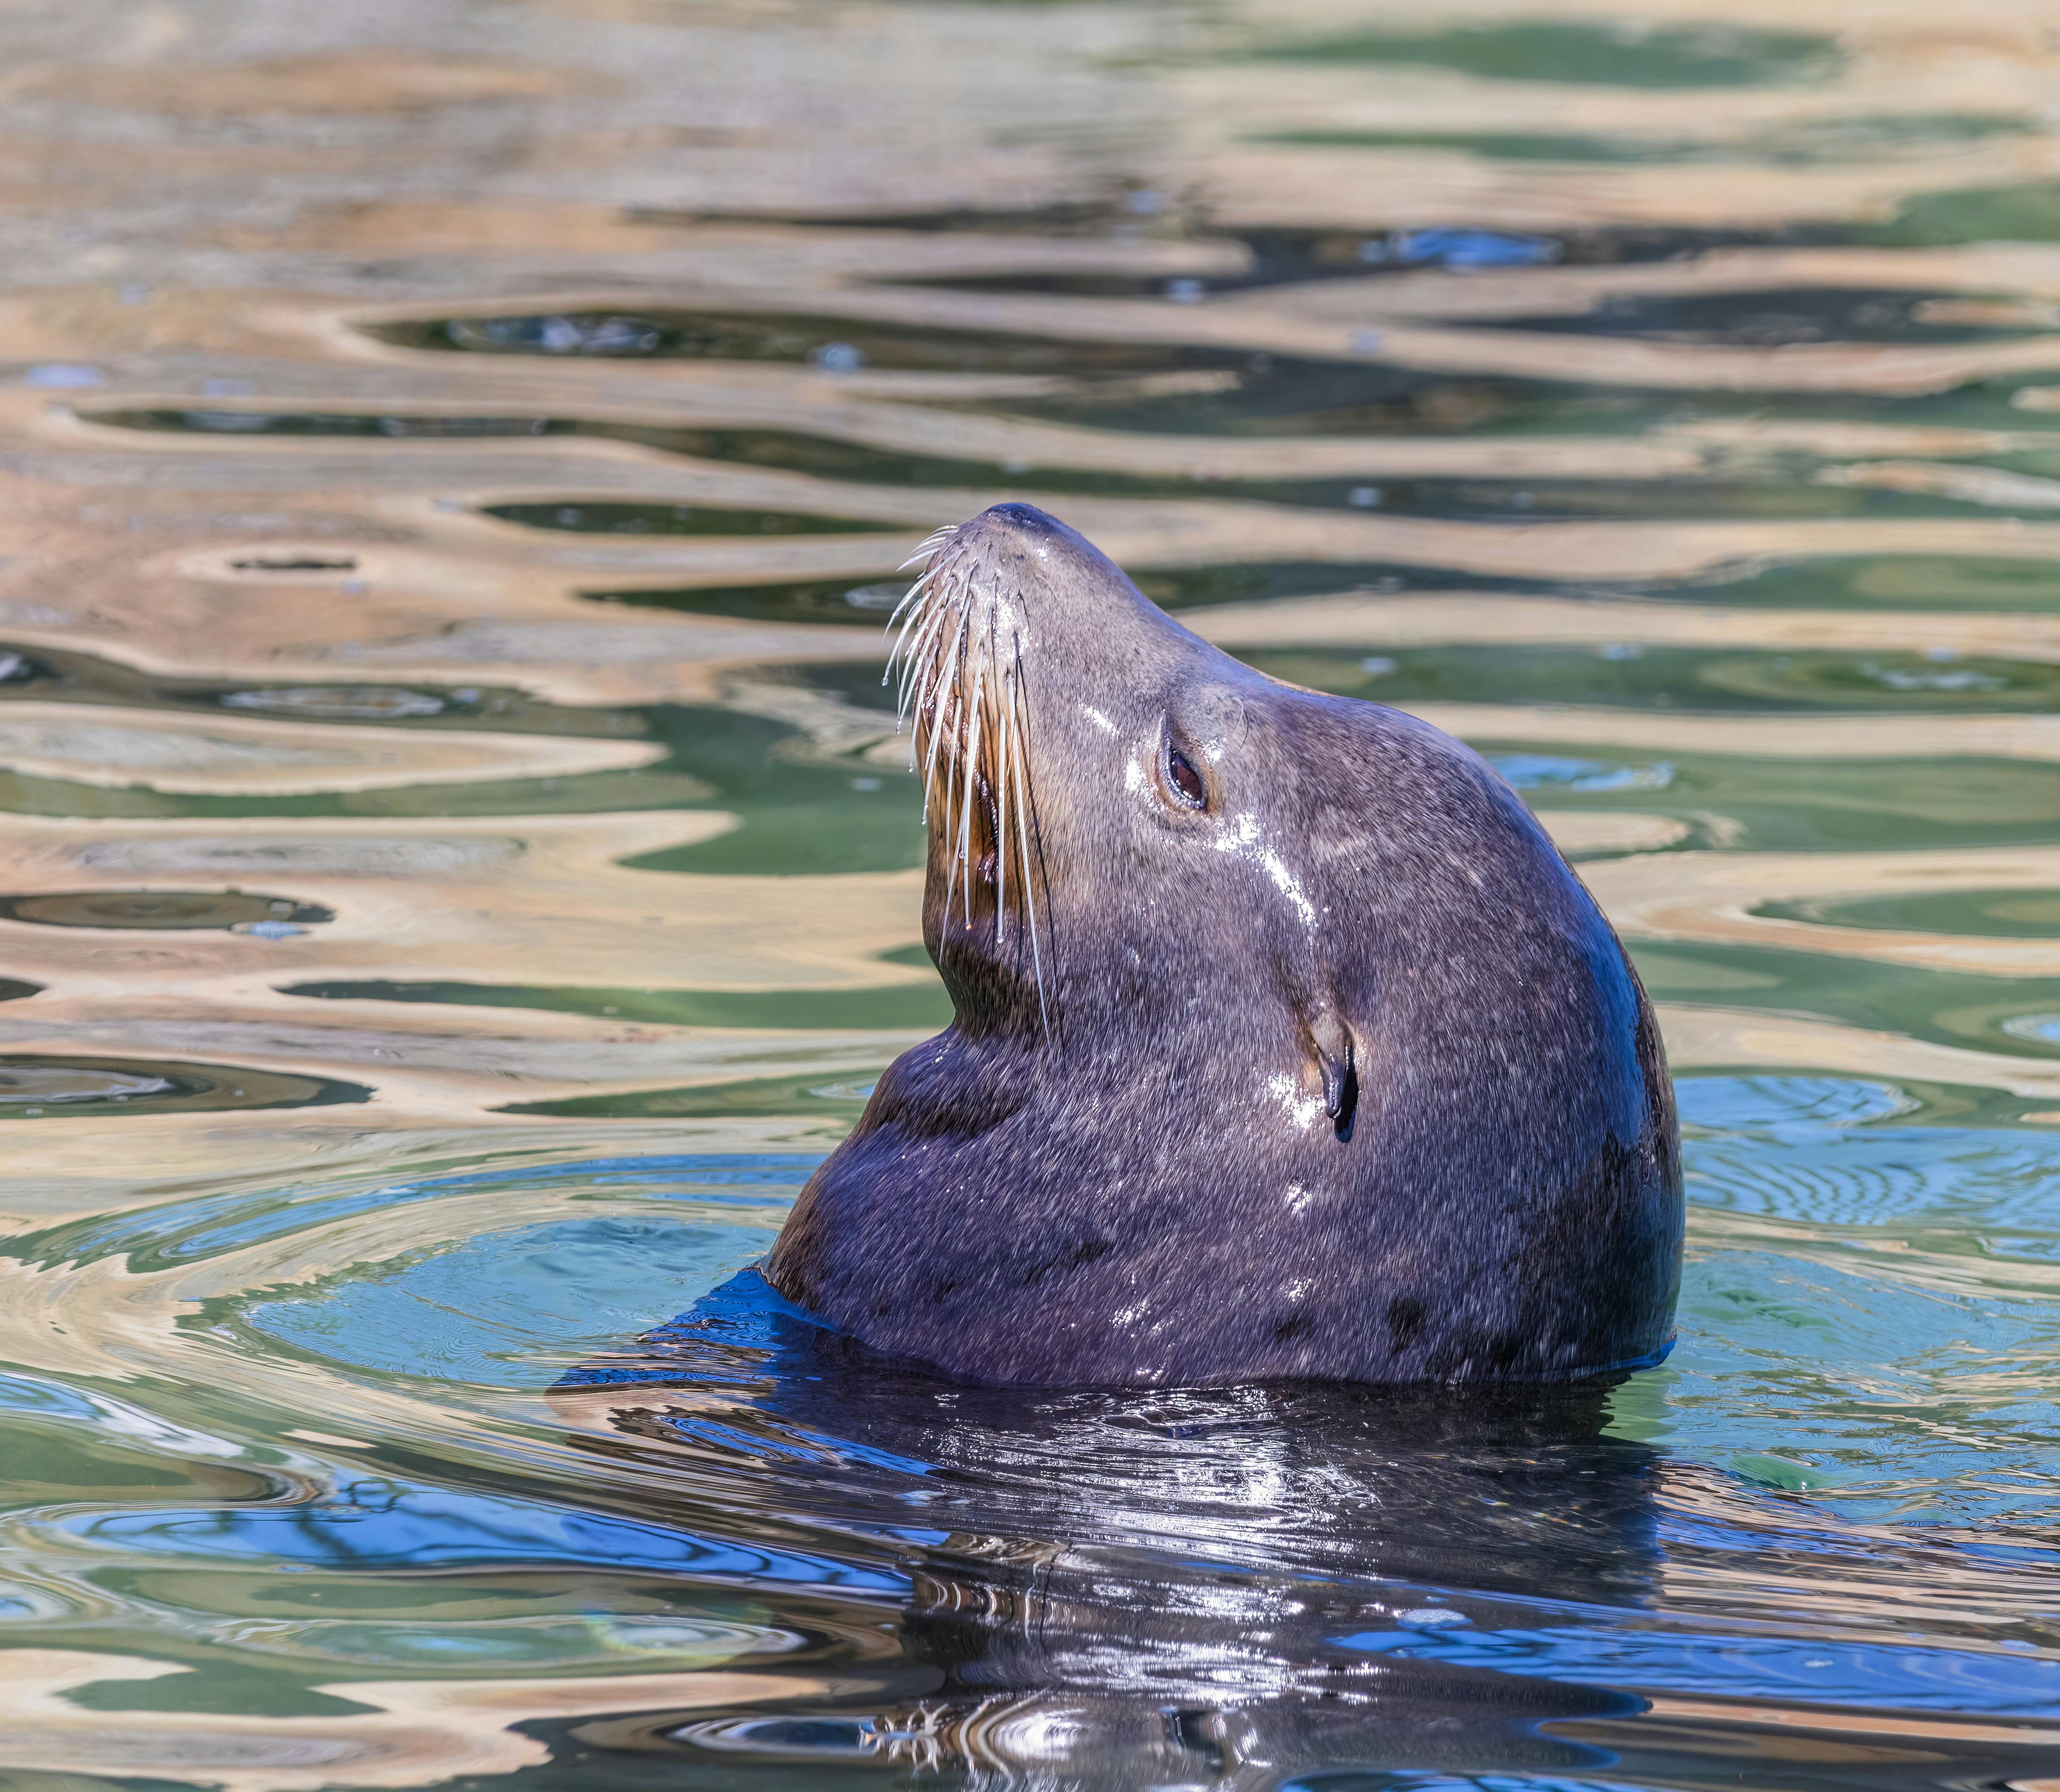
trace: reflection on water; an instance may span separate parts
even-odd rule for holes
[[[874,1785],[1383,1791],[2051,1786],[2060,1732],[2060,202],[2052,162],[2052,6],[1962,19],[1906,5],[1718,10],[1129,7],[553,0],[301,19],[242,0],[11,9],[0,157],[0,1116],[14,1151],[0,1185],[0,1778],[25,1790]],[[1278,1387],[1131,1398],[954,1390],[854,1355],[770,1295],[749,1268],[892,1058],[948,1014],[916,936],[917,793],[880,672],[898,565],[929,529],[1017,494],[1060,509],[1198,632],[1282,678],[1409,708],[1475,743],[1542,816],[1621,928],[1659,1006],[1679,1084],[1691,1217],[1679,1347],[1607,1393],[1503,1400]]]

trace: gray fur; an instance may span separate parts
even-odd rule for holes
[[[931,801],[924,930],[958,1018],[884,1075],[859,1125],[806,1187],[766,1266],[778,1291],[871,1346],[969,1381],[1048,1385],[1197,1384],[1297,1379],[1392,1382],[1562,1379],[1657,1359],[1669,1342],[1683,1220],[1676,1120],[1659,1036],[1643,992],[1608,922],[1519,799],[1471,749],[1397,711],[1273,681],[1180,629],[1081,537],[1020,503],[990,509],[942,541],[926,578],[952,581],[975,630],[1020,637],[1021,763],[1028,773],[1028,885],[1013,846],[1000,916],[996,808],[991,718],[972,773],[972,832],[960,860],[968,766],[943,680],[915,671],[919,751],[943,729],[951,802]],[[1208,808],[1184,808],[1166,770],[1169,740],[1207,777]]]

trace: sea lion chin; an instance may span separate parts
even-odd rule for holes
[[[1684,1224],[1677,1124],[1659,1030],[1620,943],[1587,892],[1511,790],[1467,747],[1395,709],[1280,684],[1180,628],[1083,537],[1034,506],[1012,502],[938,535],[899,618],[904,700],[912,716],[928,834],[924,936],[956,1008],[955,1024],[888,1069],[855,1130],[807,1183],[765,1266],[777,1291],[868,1346],[967,1381],[1052,1386],[1195,1385],[1264,1380],[1540,1380],[1603,1374],[1658,1360],[1669,1345]]]

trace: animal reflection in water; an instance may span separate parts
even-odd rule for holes
[[[634,1467],[645,1517],[888,1570],[907,1591],[876,1639],[882,1679],[845,1698],[620,1720],[587,1734],[589,1743],[672,1750],[785,1783],[800,1766],[870,1762],[978,1786],[1270,1787],[1320,1769],[1463,1766],[1469,1771],[1594,1772],[1602,1751],[1540,1730],[1556,1720],[1624,1715],[1637,1704],[1623,1695],[1423,1657],[1419,1645],[1459,1635],[1467,1590],[1506,1618],[1508,1603],[1642,1605],[1655,1567],[1655,1458],[1641,1445],[1604,1436],[1602,1387],[1400,1391],[1312,1383],[1152,1392],[968,1388],[879,1359],[792,1308],[748,1270],[624,1356],[584,1365],[553,1395],[584,1447]]]

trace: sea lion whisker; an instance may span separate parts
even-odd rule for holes
[[[949,611],[940,605],[928,612],[904,653],[897,644],[896,653],[901,655],[902,677],[897,703],[897,728],[908,713],[910,693],[916,695],[918,708],[921,708],[930,674],[936,669],[924,653],[934,633],[941,626]]]
[[[995,734],[996,779],[995,852],[996,888],[995,939],[998,947],[1005,942],[1008,900],[1007,877],[1008,826],[1008,777],[1012,729],[1008,720],[1008,706],[1005,702],[997,705],[1000,722]]]
[[[962,606],[958,615],[959,626],[952,638],[952,661],[948,680],[950,700],[949,723],[940,730],[948,737],[949,747],[946,755],[947,783],[940,814],[948,857],[948,877],[944,908],[948,915],[964,852],[963,836],[956,844],[951,838],[952,815],[958,804],[962,785],[969,788],[970,768],[966,760],[964,738],[969,726],[968,693],[964,680],[966,642],[970,633],[970,610]]]
[[[918,729],[923,727],[924,716],[928,716],[928,740],[922,817],[927,824],[940,745],[945,734],[944,708],[947,672],[943,641],[947,630],[941,628],[931,650],[933,657],[926,668],[927,680],[918,686],[915,709]],[[941,605],[937,613],[940,625],[952,617],[953,611]],[[948,805],[950,788],[949,758],[947,755],[946,801]]]
[[[935,669],[931,653],[933,640],[944,613],[941,609],[932,608],[922,613],[912,638],[904,646],[896,646],[901,665],[901,676],[897,700],[897,724],[908,714],[912,700],[919,709],[928,697],[927,686]]]
[[[932,557],[896,608],[889,671],[898,669],[897,720],[913,722],[910,770],[922,772],[924,823],[938,818],[944,855],[944,912],[956,904],[966,925],[972,926],[976,838],[973,810],[978,805],[993,832],[996,943],[1006,943],[1012,882],[1020,888],[1043,1023],[1049,1032],[1048,1001],[1043,980],[1043,943],[1036,919],[1033,859],[1042,846],[1032,836],[1020,613],[984,555],[976,552]],[[949,532],[939,532],[937,548],[949,539]]]
[[[936,773],[944,731],[940,724],[940,717],[932,711],[929,717],[922,817],[926,824],[929,818],[931,802],[935,787]],[[920,729],[923,726],[922,708],[919,705],[916,724]]]
[[[934,646],[935,660],[934,675],[927,695],[933,727],[955,742],[963,720],[961,711],[963,641],[968,621],[962,608],[954,603],[943,612],[944,625]]]
[[[995,825],[995,852],[996,874],[996,941],[998,947],[1005,940],[1009,812],[1008,800],[1010,752],[1014,736],[1012,681],[1004,669],[996,675],[997,723],[995,737],[996,771],[994,783],[996,807]]]
[[[1034,814],[1026,787],[1024,767],[1029,743],[1026,690],[1020,633],[1013,639],[1014,672],[1012,696],[1020,733],[1010,770],[1016,801],[1017,832],[1023,877],[1026,930],[1029,938],[1042,1028],[1048,1040],[1051,1034],[1035,912],[1035,883],[1031,872],[1030,829]],[[1041,860],[1041,829],[1038,856]]]
[[[949,661],[940,670],[937,688],[948,688],[956,699],[963,698],[965,647],[971,625],[970,605],[960,597],[946,614],[957,625],[955,629],[948,629],[951,644],[940,653],[940,661]],[[963,700],[955,703],[953,735],[964,725]]]
[[[969,927],[972,920],[971,899],[972,868],[970,853],[971,844],[972,797],[984,708],[983,693],[984,668],[975,668],[972,689],[967,722],[968,736],[964,743],[965,768],[959,840],[959,857],[965,863],[964,917]]]
[[[911,659],[904,651],[910,633],[924,616],[929,607],[926,597],[922,596],[928,573],[912,585],[888,619],[884,632],[895,635],[881,682],[884,686],[895,674],[898,665],[901,674],[899,690],[905,699]],[[899,633],[896,633],[896,621],[900,621]],[[905,620],[902,620],[904,609],[908,613]]]
[[[970,925],[971,876],[969,841],[974,750],[978,737],[979,679],[977,668],[971,668],[973,616],[969,585],[958,604],[960,626],[953,637],[951,680],[954,697],[952,743],[961,821],[951,863],[952,880],[948,880],[945,906],[948,912],[957,870],[963,864],[968,880],[964,897],[967,921]],[[944,816],[948,840],[952,794],[948,789]],[[970,689],[967,680],[969,668],[973,673]]]
[[[898,601],[887,618],[885,627],[890,633],[902,619],[905,612],[919,611],[924,608],[927,587],[932,577],[928,569],[918,575]]]
[[[944,525],[931,533],[896,570],[904,570],[919,562],[934,559],[939,551],[958,532],[959,525]]]
[[[898,601],[888,619],[889,625],[912,601],[919,598],[939,569],[932,561],[925,565],[912,581],[908,589]],[[896,571],[904,571],[919,558],[926,557],[920,554],[905,563]]]

